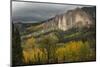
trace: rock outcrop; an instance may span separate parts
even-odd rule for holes
[[[67,30],[72,28],[73,27],[78,28],[82,27],[86,27],[89,28],[92,24],[93,26],[93,21],[92,17],[83,10],[80,8],[75,8],[77,9],[67,11],[66,13],[59,15],[56,16],[48,20],[42,22],[44,23],[40,26],[43,26],[44,29],[46,29],[50,28],[48,29],[53,28],[51,29],[55,28],[53,29],[59,29],[64,31],[68,31]]]

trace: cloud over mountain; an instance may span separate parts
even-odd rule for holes
[[[12,19],[15,21],[34,21],[32,22],[37,21],[41,21],[54,17],[54,16],[65,12],[71,9],[73,9],[78,7],[82,8],[80,7],[84,7],[81,5],[72,5],[58,4],[43,3],[29,2],[23,2],[13,1],[12,4]]]

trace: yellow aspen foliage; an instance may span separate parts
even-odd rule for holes
[[[46,52],[41,51],[39,48],[35,48],[29,51],[24,50],[23,53],[24,58],[24,62],[27,64],[30,62],[34,64],[37,62],[41,63],[45,63],[47,60],[47,56]]]
[[[47,53],[45,48],[42,48],[42,49],[38,47],[36,47],[37,43],[36,45],[35,38],[32,37],[30,38],[25,41],[25,47],[23,49],[23,56],[24,58],[23,59],[24,63],[29,64],[31,61],[32,64],[39,63],[45,63],[47,60]]]
[[[66,62],[80,61],[84,61],[92,59],[96,58],[95,57],[95,53],[93,53],[94,51],[90,48],[89,43],[88,41],[84,42],[80,41],[71,41],[67,43],[65,43],[63,47],[59,47],[56,51],[56,53],[55,53],[58,60],[58,62],[63,62],[61,61]]]
[[[95,49],[94,51],[91,47],[90,49],[90,42],[88,41],[84,41],[84,42],[80,40],[81,41],[72,41],[64,43],[59,44],[62,46],[57,47],[57,44],[56,47],[53,43],[49,44],[53,46],[49,47],[50,51],[49,49],[49,55],[47,49],[48,48],[43,47],[45,48],[41,48],[37,46],[38,44],[36,42],[35,38],[32,37],[28,39],[25,41],[25,47],[23,49],[23,58],[24,56],[23,60],[25,64],[30,64],[30,63],[34,64],[39,63],[41,64],[46,63],[49,61],[52,62],[54,61],[55,63],[55,61],[59,63],[66,62],[70,62],[81,61],[85,61],[94,60],[96,56],[95,53]],[[48,54],[50,58],[48,60]],[[47,40],[46,44],[48,42]],[[45,42],[44,44],[46,45]],[[42,44],[41,46],[43,46]]]

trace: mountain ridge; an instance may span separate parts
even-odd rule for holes
[[[19,27],[19,31],[22,33],[23,32],[27,32],[25,33],[30,34],[36,32],[40,33],[43,32],[41,33],[45,32],[44,33],[51,30],[51,31],[54,30],[59,30],[66,31],[72,28],[79,28],[83,27],[90,28],[93,24],[94,26],[94,20],[92,16],[93,15],[88,14],[87,12],[83,10],[83,8],[76,8],[77,9],[69,10],[66,12],[62,14],[58,15],[56,15],[56,16],[46,20],[42,21],[40,22],[42,23],[29,23],[25,24],[27,23],[20,23],[22,22],[14,24]],[[91,7],[93,9],[95,7]],[[87,8],[91,8],[89,7],[87,7]],[[85,8],[84,6],[84,10]]]

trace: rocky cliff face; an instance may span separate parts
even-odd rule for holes
[[[38,23],[34,24],[36,23],[33,23],[29,24],[31,23],[19,24],[18,23],[16,24],[19,28],[19,30],[21,35],[21,39],[31,37],[32,36],[37,37],[41,35],[41,34],[45,35],[43,34],[48,34],[56,30],[56,31],[60,31],[63,32],[61,31],[65,32],[73,28],[75,28],[76,30],[76,28],[80,29],[85,27],[85,28],[89,29],[91,26],[91,29],[93,25],[95,28],[95,21],[94,17],[95,19],[94,12],[95,14],[94,10],[92,14],[92,11],[91,13],[87,10],[84,9],[86,8],[82,9],[84,8],[75,8],[77,9],[66,11],[68,12],[58,15],[57,15],[54,17],[41,22],[42,23]],[[91,7],[87,7],[87,9],[90,8]]]
[[[40,26],[43,26],[44,29],[49,29],[47,28],[51,29],[49,28],[55,29],[59,29],[65,31],[66,31],[71,28],[74,27],[78,28],[83,27],[87,27],[88,28],[93,24],[93,20],[92,17],[83,10],[81,8],[77,8],[73,10],[70,10],[67,12],[63,14],[59,15],[56,16],[48,20],[42,22],[44,23]]]

